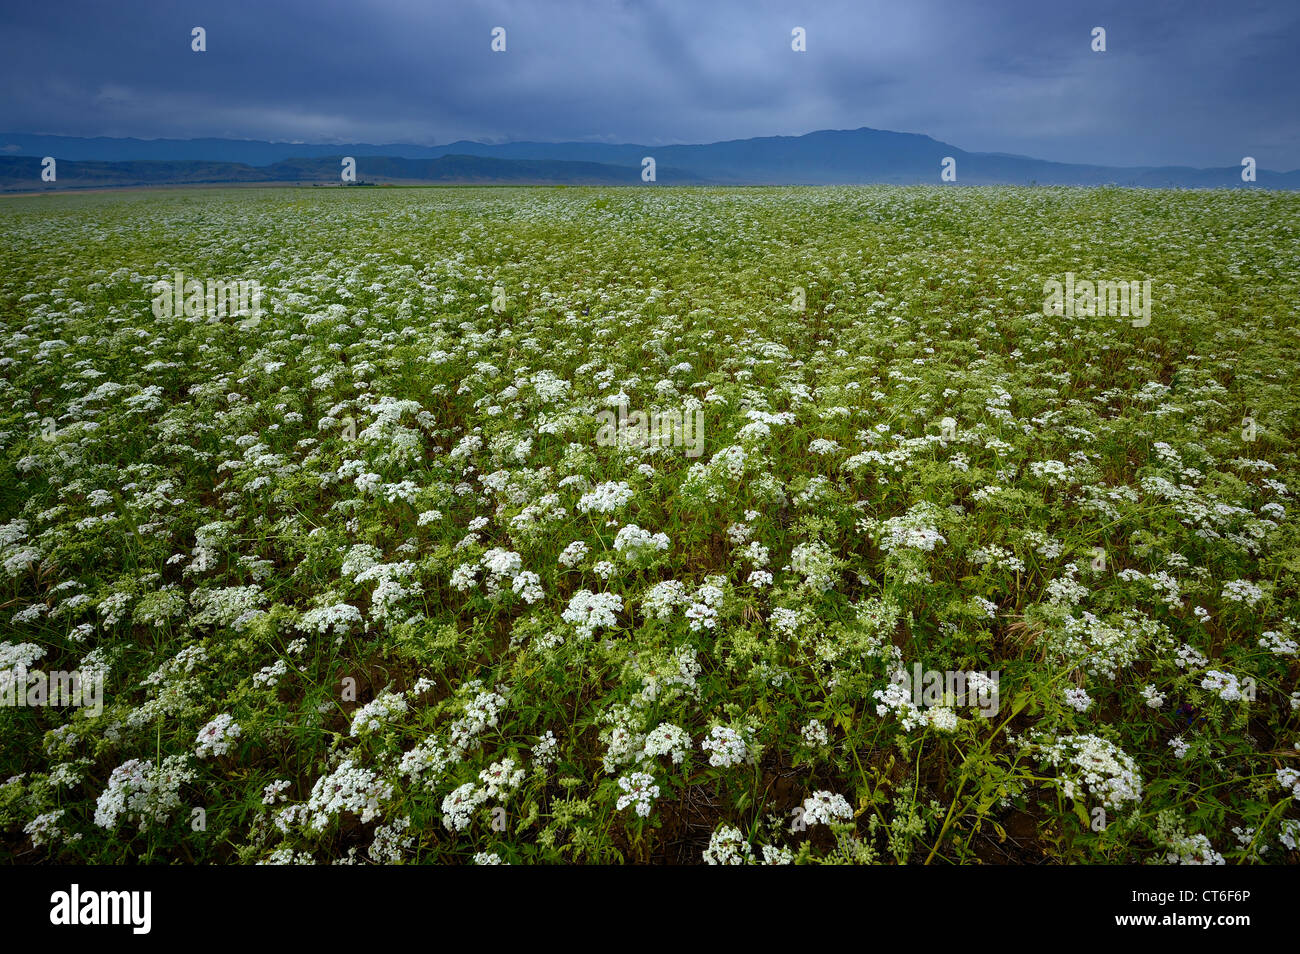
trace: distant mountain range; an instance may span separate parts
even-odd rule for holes
[[[50,184],[41,180],[42,158],[22,156],[0,156],[0,191],[35,191],[150,186],[295,183],[341,185],[342,155],[325,158],[290,158],[259,167],[237,162],[186,159],[102,161],[56,159],[56,180]],[[590,162],[522,159],[511,160],[465,155],[449,155],[434,159],[415,159],[385,156],[356,156],[356,184],[516,184],[625,185],[639,180],[639,167],[631,177],[628,169],[616,165]],[[703,184],[705,180],[679,170],[665,169],[658,180],[680,184]]]
[[[1114,167],[1053,162],[1015,155],[969,152],[924,135],[865,129],[825,130],[798,136],[765,137],[694,145],[655,146],[574,142],[487,144],[463,141],[440,146],[282,143],[226,139],[158,140],[63,137],[0,133],[0,191],[37,191],[153,185],[245,183],[339,183],[342,156],[355,156],[357,180],[374,183],[455,183],[641,185],[642,157],[655,158],[657,183],[739,185],[780,184],[939,183],[943,158],[955,158],[958,184],[1114,185],[1164,188],[1233,188],[1300,189],[1300,171],[1276,172],[1258,168],[1256,183],[1242,183],[1240,166],[1210,169],[1183,167]],[[42,183],[40,160],[46,155],[57,158],[57,181]]]

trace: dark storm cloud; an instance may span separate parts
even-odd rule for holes
[[[200,3],[146,0],[133,3],[8,4],[0,14],[1,130],[66,135],[440,143],[458,139],[595,140],[654,144],[705,141],[867,126],[928,134],[963,148],[1105,164],[1235,165],[1247,153],[1272,169],[1300,168],[1300,5],[1295,2],[955,2],[745,2],[598,0],[503,0],[475,3],[406,0]],[[1095,25],[1107,29],[1107,53],[1092,53],[1089,34]],[[790,33],[796,25],[807,29],[807,53],[791,52]],[[190,52],[191,27],[207,29],[207,53]],[[507,28],[507,52],[490,51],[490,30]]]

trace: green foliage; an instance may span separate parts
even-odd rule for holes
[[[103,674],[103,706],[0,706],[0,853],[25,862],[638,862],[899,863],[1295,861],[1300,834],[1297,478],[1297,196],[1266,192],[885,188],[262,191],[8,199],[0,266],[0,680],[25,669]],[[1120,317],[1043,315],[1043,284],[1066,274],[1152,282],[1151,324]],[[259,282],[262,314],[156,316],[151,285],[174,275]],[[622,404],[635,411],[701,413],[703,450],[598,439],[599,412]],[[995,705],[899,689],[916,672],[997,674]]]

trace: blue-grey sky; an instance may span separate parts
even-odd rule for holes
[[[27,133],[183,138],[208,136],[286,141],[444,143],[458,139],[688,143],[864,126],[923,133],[968,150],[1012,152],[1061,161],[1130,165],[1234,166],[1252,154],[1263,168],[1300,169],[1300,0],[885,0],[657,0],[278,0],[53,2],[4,4],[0,12],[0,130]],[[191,52],[193,26],[207,30],[207,53]],[[1106,28],[1106,53],[1092,52],[1092,29]],[[807,52],[791,50],[792,28],[805,28]],[[506,52],[491,51],[491,30],[506,29]]]

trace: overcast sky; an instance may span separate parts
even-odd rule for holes
[[[1300,0],[1122,0],[1113,3],[1060,0],[825,0],[774,2],[730,0],[262,0],[138,0],[26,3],[9,0],[0,9],[0,131],[82,136],[221,137],[286,141],[444,143],[458,139],[687,143],[866,126],[927,134],[967,150],[1013,152],[1054,160],[1124,165],[1236,166],[1246,154],[1272,170],[1300,169]],[[207,53],[191,52],[193,26],[206,28]],[[807,52],[791,51],[792,28],[805,28]],[[1107,52],[1092,52],[1092,29],[1105,27]],[[491,30],[506,29],[506,52],[491,51]]]

